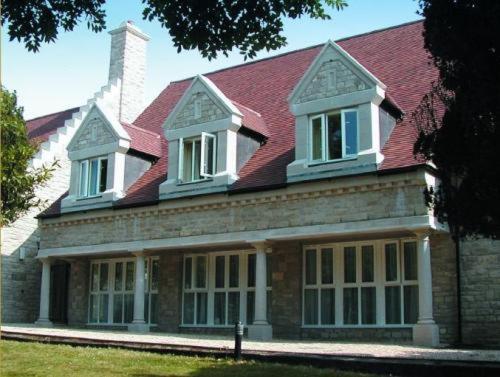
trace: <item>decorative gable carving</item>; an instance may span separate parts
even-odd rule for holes
[[[96,115],[95,117],[87,121],[79,135],[77,139],[72,142],[72,151],[80,150],[99,145],[103,145],[111,143],[116,141],[116,136],[112,132],[108,125],[100,118],[102,117]]]
[[[195,124],[204,123],[221,119],[227,118],[229,114],[219,105],[213,100],[210,97],[206,92],[198,92],[193,94],[189,100],[179,112],[172,124],[171,129],[177,129],[187,127]]]
[[[339,59],[327,61],[321,64],[318,70],[300,95],[297,102],[302,103],[324,98],[360,91],[367,89],[369,85],[360,75],[358,75]]]

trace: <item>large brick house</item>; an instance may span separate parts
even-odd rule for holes
[[[142,103],[147,36],[129,22],[112,31],[109,83],[82,107],[29,122],[30,132],[46,139],[42,153],[53,159],[55,146],[64,163],[67,190],[39,217],[37,256],[42,265],[41,284],[30,284],[31,296],[39,299],[38,325],[62,322],[75,326],[152,331],[215,333],[228,332],[238,319],[245,324],[251,339],[306,338],[393,341],[431,345],[456,342],[460,327],[465,343],[500,344],[500,244],[486,240],[461,242],[459,257],[445,225],[439,223],[424,203],[423,189],[438,184],[435,169],[411,155],[416,132],[410,123],[411,114],[438,75],[423,47],[422,22],[415,22],[311,47],[170,83],[144,111]],[[3,273],[5,288],[15,272]],[[18,258],[12,256],[11,269],[19,268]],[[458,296],[462,303],[459,317]]]

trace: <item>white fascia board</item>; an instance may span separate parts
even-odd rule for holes
[[[343,223],[282,228],[203,235],[195,236],[177,237],[149,240],[142,240],[83,246],[41,249],[38,254],[38,258],[51,257],[99,255],[110,253],[120,253],[134,250],[138,247],[148,250],[169,250],[199,247],[210,247],[240,245],[244,243],[251,243],[263,240],[274,241],[309,239],[318,239],[324,237],[347,236],[358,236],[362,234],[370,236],[392,232],[415,232],[421,230],[433,230],[439,232],[447,231],[440,224],[436,224],[435,220],[432,216],[422,215],[420,216],[400,217],[370,220],[356,221]]]
[[[308,83],[319,67],[323,62],[323,57],[329,48],[333,48],[341,56],[364,76],[375,85],[380,87],[384,92],[386,89],[386,85],[382,83],[379,79],[368,70],[345,50],[332,40],[328,40],[308,68],[302,77],[288,96],[288,102],[292,103],[297,95],[304,89],[303,87]]]
[[[206,77],[202,75],[197,75],[193,80],[173,109],[168,116],[162,126],[164,130],[168,130],[176,118],[178,114],[184,107],[190,99],[195,87],[201,84],[207,91],[209,95],[225,108],[228,113],[235,115],[241,118],[243,116],[236,106],[234,105],[214,83]]]

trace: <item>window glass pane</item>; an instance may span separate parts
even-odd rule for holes
[[[116,323],[122,323],[123,309],[123,294],[115,294],[113,297],[113,322]]]
[[[100,266],[100,290],[103,291],[107,291],[108,289],[108,270],[109,266],[108,263],[101,263]]]
[[[271,287],[272,285],[272,254],[266,254],[266,285],[267,287]]]
[[[206,135],[204,138],[205,143],[204,150],[204,162],[205,164],[204,169],[204,173],[208,175],[213,175],[214,173],[214,158],[215,138],[211,135]]]
[[[215,277],[215,287],[218,288],[224,288],[225,286],[225,257],[223,256],[217,256],[215,262],[216,266]]]
[[[362,324],[376,324],[376,287],[361,287],[361,312]]]
[[[247,325],[251,325],[252,324],[254,320],[255,300],[255,296],[253,291],[249,291],[248,293],[247,291]]]
[[[145,293],[144,298],[144,316],[146,323],[149,323],[149,293]]]
[[[326,325],[331,325],[335,324],[335,289],[321,289],[321,324]]]
[[[187,257],[189,258],[185,258],[184,267],[184,285],[185,289],[191,289],[192,275],[192,257]]]
[[[312,120],[312,160],[323,160],[322,132],[321,126],[322,120],[321,116]]]
[[[228,295],[228,324],[231,325],[235,324],[239,319],[240,296],[240,292],[229,292]]]
[[[100,298],[99,303],[99,322],[102,323],[107,323],[108,321],[108,304],[109,298],[108,294],[100,294],[99,297]]]
[[[87,161],[83,161],[80,165],[80,187],[79,192],[80,196],[87,196],[88,194],[87,190],[88,186],[88,163]]]
[[[128,291],[133,291],[134,289],[134,262],[131,261],[126,263],[126,276],[125,289]]]
[[[97,322],[98,314],[98,296],[96,295],[90,295],[90,305],[89,303],[90,309],[89,322],[91,323],[95,323]]]
[[[131,323],[133,319],[134,296],[133,294],[124,294],[124,323]]]
[[[115,265],[115,277],[114,290],[117,291],[121,291],[123,288],[123,262],[117,262]]]
[[[266,309],[267,307],[267,320],[269,324],[271,324],[272,318],[272,291],[267,291],[266,298],[267,304]]]
[[[193,293],[185,293],[184,296],[183,320],[184,325],[185,324],[194,324],[194,304],[195,294]]]
[[[404,286],[404,322],[407,324],[416,324],[418,317],[418,285],[412,285],[410,286]]]
[[[304,324],[309,325],[318,325],[318,289],[306,289],[304,292]]]
[[[418,280],[417,271],[417,265],[418,267],[417,258],[417,251],[415,242],[405,242],[404,245],[404,272],[405,280]]]
[[[158,294],[155,293],[150,295],[151,304],[150,306],[151,310],[150,319],[150,323],[155,324],[157,323],[158,311]]]
[[[232,287],[238,287],[239,285],[239,256],[237,255],[230,255],[229,258],[229,286]]]
[[[201,178],[200,175],[201,154],[201,140],[196,140],[194,143],[194,155],[193,174],[193,178],[194,180],[198,180]]]
[[[91,290],[93,291],[97,291],[98,289],[98,272],[99,264],[92,264],[92,275]]]
[[[197,311],[196,316],[197,320],[197,324],[207,324],[207,293],[200,292],[196,294],[197,304]]]
[[[256,254],[249,254],[248,257],[248,279],[247,277],[248,282],[247,283],[248,287],[255,287],[255,278],[256,258]]]
[[[196,288],[205,288],[206,286],[206,257],[204,256],[199,256],[197,257],[196,258]]]
[[[342,158],[342,142],[341,119],[341,113],[328,115],[328,159],[330,160]]]
[[[333,282],[333,249],[329,248],[327,249],[322,249],[321,252],[321,282],[324,284],[332,284]]]
[[[106,191],[107,175],[107,159],[104,159],[100,160],[100,174],[99,191],[100,193]]]
[[[401,313],[400,286],[390,286],[385,288],[385,296],[386,318],[386,324],[401,324]]]
[[[158,290],[159,278],[159,260],[153,260],[152,263],[152,270],[151,285],[151,289],[154,290]]]
[[[395,243],[385,244],[385,257],[386,277],[386,281],[397,281],[397,273],[398,269],[397,262],[397,246]]]
[[[362,282],[374,282],[374,251],[373,246],[370,245],[362,247]]]
[[[346,135],[345,136],[345,149],[346,147],[345,155],[353,155],[357,154],[358,150],[358,146],[357,145],[358,141],[357,130],[357,112],[355,111],[344,112],[345,131]]]
[[[306,284],[309,285],[315,284],[317,283],[316,272],[316,250],[306,250],[306,259],[305,264],[306,264],[305,268],[306,268],[305,274]]]
[[[356,283],[356,247],[344,247],[344,283]]]
[[[225,322],[225,317],[226,303],[225,305],[226,293],[224,292],[218,292],[214,294],[214,324],[217,325],[225,325],[226,321]]]
[[[193,142],[188,140],[189,141],[184,141],[183,146],[184,151],[183,152],[183,173],[182,177],[184,182],[188,182],[192,181],[192,175],[193,153]]]
[[[149,291],[149,284],[150,266],[150,261],[147,259],[146,258],[144,265],[144,291],[147,292]]]
[[[358,324],[358,288],[344,288],[343,292],[344,296],[343,302],[344,306],[343,315],[344,313],[344,324]]]
[[[90,165],[90,188],[89,195],[95,195],[97,194],[98,184],[98,180],[97,182],[98,176],[98,160],[94,159],[96,160],[91,160]]]

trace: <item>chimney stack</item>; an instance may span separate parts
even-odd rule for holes
[[[121,87],[119,103],[119,107],[116,112],[120,121],[130,123],[132,123],[143,110],[144,106],[144,89],[146,58],[146,45],[150,38],[138,28],[134,26],[132,21],[120,23],[119,27],[109,32],[111,36],[111,44],[109,74],[109,81],[113,80],[117,78],[121,79]]]

